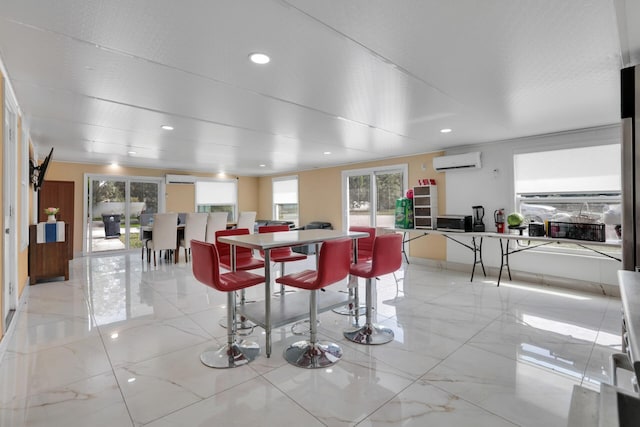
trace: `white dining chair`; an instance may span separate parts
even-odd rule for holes
[[[187,213],[185,219],[185,227],[183,236],[180,241],[180,247],[185,248],[185,262],[189,262],[189,257],[191,246],[191,240],[205,241],[208,213],[193,213]]]
[[[156,258],[156,251],[169,250],[177,250],[177,213],[164,213],[162,214],[156,214],[154,217],[151,240],[147,241],[147,249],[153,251],[154,265],[155,267],[157,265]],[[149,256],[147,259],[148,263],[150,262]]]
[[[257,213],[254,211],[244,211],[240,213],[237,224],[237,229],[245,228],[249,229],[250,234],[254,234],[255,222]]]
[[[216,243],[215,238],[215,232],[219,230],[223,230],[227,228],[228,212],[213,212],[208,214],[206,230],[206,237],[205,242],[210,243]]]

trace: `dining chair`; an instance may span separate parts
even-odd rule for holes
[[[254,211],[244,211],[240,213],[236,228],[240,229],[244,228],[249,229],[250,234],[254,234],[255,223],[257,213]]]
[[[192,269],[195,278],[202,283],[219,291],[227,293],[227,344],[217,349],[209,349],[200,354],[200,360],[206,366],[214,368],[233,368],[249,363],[257,357],[260,351],[258,343],[244,340],[236,341],[236,306],[235,295],[236,291],[265,282],[265,277],[245,271],[220,273],[219,254],[214,244],[196,240],[191,240],[192,255]]]
[[[191,251],[191,246],[190,242],[193,240],[205,241],[206,235],[206,230],[208,214],[206,213],[198,213],[194,212],[192,213],[187,213],[185,219],[185,224],[183,236],[180,240],[180,247],[185,248],[185,262],[189,262],[189,254]]]
[[[280,275],[285,276],[285,263],[308,259],[307,255],[296,253],[292,251],[290,247],[285,247],[283,248],[275,248],[270,251],[270,259],[272,262],[280,264]],[[290,231],[290,227],[287,225],[269,225],[265,226],[261,226],[257,229],[259,233],[269,233]],[[273,294],[277,295],[285,295],[285,290],[284,285],[281,285],[280,291]],[[264,252],[260,251],[260,255],[264,257]]]
[[[155,267],[157,265],[156,258],[156,251],[169,250],[173,251],[177,249],[177,213],[163,213],[161,214],[155,214],[153,223],[151,239],[147,243],[147,247],[149,251],[153,251],[154,265]],[[150,262],[149,255],[147,259],[148,264]]]
[[[365,324],[358,329],[345,331],[343,334],[348,340],[361,344],[383,344],[392,341],[394,337],[394,332],[389,328],[383,327],[372,322],[373,297],[373,288],[374,279],[383,275],[393,273],[401,267],[402,263],[402,235],[393,233],[395,234],[384,234],[375,238],[373,246],[372,257],[370,261],[360,261],[356,264],[352,264],[350,268],[350,274],[357,277],[361,277],[366,279],[366,305]]]
[[[227,226],[228,214],[227,212],[210,212],[207,218],[206,233],[206,237],[205,241],[209,243],[216,243],[215,236],[215,232],[219,230],[225,230]]]
[[[292,344],[284,350],[284,357],[288,363],[305,368],[320,368],[334,365],[342,356],[342,349],[336,344],[331,342],[317,341],[317,304],[318,290],[342,280],[349,275],[351,239],[340,239],[323,242],[319,252],[317,270],[307,270],[283,276],[277,279],[277,283],[310,291],[309,305],[310,319],[310,335],[309,340],[298,341]]]

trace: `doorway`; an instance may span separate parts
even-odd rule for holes
[[[95,175],[87,174],[85,179],[87,191],[85,201],[86,219],[84,235],[84,253],[91,254],[109,251],[127,250],[142,247],[143,243],[141,239],[141,218],[146,214],[152,214],[160,212],[163,208],[161,195],[162,179],[158,178]]]

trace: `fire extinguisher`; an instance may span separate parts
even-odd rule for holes
[[[505,220],[504,209],[499,209],[495,211],[494,212],[494,218],[497,231],[497,233],[504,233],[504,229]]]

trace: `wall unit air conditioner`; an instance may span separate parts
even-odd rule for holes
[[[481,168],[481,163],[480,152],[472,152],[458,155],[450,155],[437,157],[433,158],[433,166],[435,171],[439,172],[464,169],[477,168]]]
[[[194,184],[196,181],[196,176],[186,175],[166,174],[165,179],[166,177],[166,184]]]

